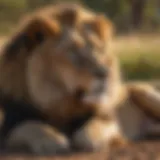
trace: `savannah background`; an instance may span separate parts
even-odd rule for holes
[[[149,81],[154,81],[158,82],[160,78],[160,0],[71,0],[74,2],[79,2],[88,6],[94,10],[98,12],[102,12],[106,14],[114,23],[116,27],[116,35],[114,38],[114,47],[113,49],[120,58],[121,66],[125,80],[135,79]],[[58,1],[54,0],[0,0],[0,44],[2,46],[16,28],[16,26],[21,18],[27,13],[33,10],[42,6],[50,4]],[[149,143],[134,145],[114,151],[108,158],[109,160],[114,159],[133,159],[137,157],[137,160],[143,159],[145,160],[160,159],[160,144],[157,142],[149,142]],[[104,153],[99,155],[79,155],[80,157],[71,157],[68,159],[96,159],[107,159],[106,154]],[[61,2],[66,0],[58,0]]]

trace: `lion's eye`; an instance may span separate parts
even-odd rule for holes
[[[77,57],[76,53],[75,53],[71,51],[70,50],[69,57],[72,62],[77,61]]]
[[[83,65],[83,61],[82,58],[78,55],[79,54],[72,51],[70,51],[69,56],[71,61],[75,66],[80,67]]]

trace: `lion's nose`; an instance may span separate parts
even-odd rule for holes
[[[107,69],[103,67],[99,67],[101,68],[97,68],[94,72],[94,75],[98,78],[102,78],[100,79],[106,78],[106,77],[108,73]]]

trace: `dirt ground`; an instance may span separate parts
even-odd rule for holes
[[[108,153],[107,151],[103,151],[98,153],[86,154],[76,154],[68,156],[62,157],[58,156],[52,157],[40,157],[14,156],[10,156],[0,157],[0,160],[160,160],[160,140],[159,142],[150,141],[152,142],[143,142],[122,147],[114,149],[113,149]]]

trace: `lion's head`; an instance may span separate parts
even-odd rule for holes
[[[79,5],[59,4],[39,11],[32,15],[19,32],[11,41],[6,48],[1,66],[8,63],[8,68],[6,67],[7,73],[14,72],[17,77],[13,79],[13,81],[4,85],[9,85],[7,92],[12,92],[12,96],[20,95],[18,98],[22,96],[27,91],[30,98],[41,106],[45,107],[52,104],[56,99],[60,100],[63,95],[75,95],[81,98],[85,95],[98,93],[103,91],[106,85],[106,81],[112,74],[112,56],[108,51],[112,36],[112,25],[110,21],[102,15],[93,12]],[[7,83],[4,78],[1,83]],[[19,88],[17,92],[15,88]]]
[[[94,13],[81,7],[70,7],[66,7],[58,10],[56,14],[55,12],[50,19],[50,26],[53,26],[52,31],[55,35],[46,39],[41,45],[37,47],[33,50],[31,58],[28,65],[29,67],[29,83],[31,86],[32,94],[36,95],[37,98],[43,99],[47,95],[47,99],[52,97],[54,90],[56,85],[63,89],[66,93],[72,94],[76,93],[80,96],[87,92],[98,92],[103,90],[106,80],[110,73],[111,61],[110,53],[108,53],[108,49],[112,32],[112,26],[110,22],[103,16]],[[46,21],[46,18],[43,19]],[[41,97],[43,94],[43,98]],[[58,96],[58,90],[57,93]]]

